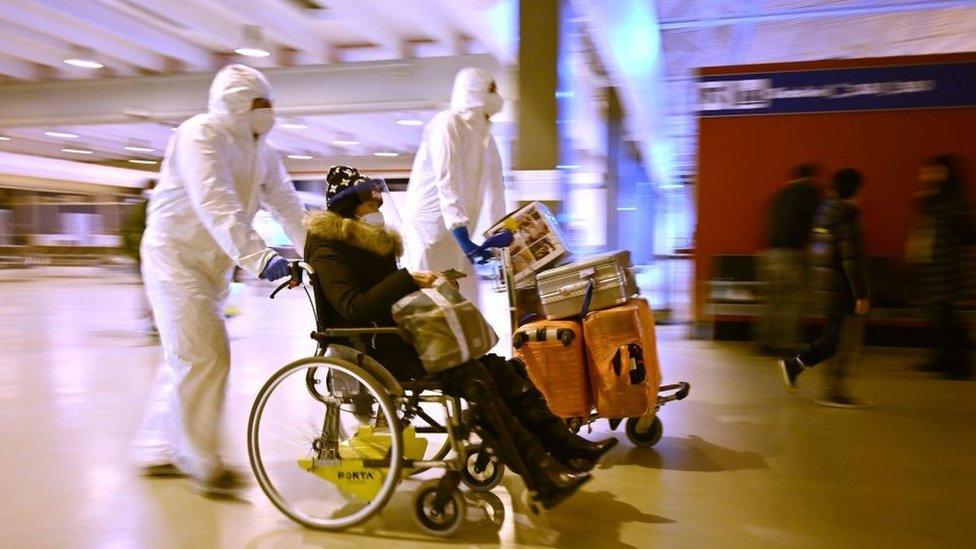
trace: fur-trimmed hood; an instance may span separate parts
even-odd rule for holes
[[[372,226],[354,219],[342,217],[330,211],[325,210],[314,212],[307,216],[304,223],[309,232],[327,240],[331,240],[345,243],[351,246],[366,250],[382,256],[393,256],[398,257],[403,254],[403,246],[402,239],[399,233],[388,227],[380,227]]]

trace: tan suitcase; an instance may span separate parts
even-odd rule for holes
[[[599,415],[605,418],[626,418],[643,416],[655,412],[661,376],[657,357],[653,315],[648,304],[644,299],[636,298],[616,307],[590,313],[584,320],[584,337],[587,349],[589,374],[596,408]]]
[[[553,413],[564,418],[589,416],[592,409],[592,396],[583,347],[582,329],[578,321],[540,321],[521,326],[513,335],[514,356],[525,363],[530,379],[545,397],[548,404]]]

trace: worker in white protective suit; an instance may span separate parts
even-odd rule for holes
[[[479,237],[506,213],[501,160],[497,145],[490,132],[491,124],[490,117],[502,110],[503,100],[497,90],[494,78],[483,69],[465,68],[456,74],[450,108],[435,115],[426,126],[414,161],[407,191],[405,228],[406,258],[409,270],[442,272],[454,268],[468,275],[459,281],[461,293],[471,302],[480,304],[478,280],[472,262],[486,259],[488,252],[472,242],[471,235]]]
[[[219,454],[219,428],[229,367],[229,341],[222,312],[235,264],[252,275],[271,280],[289,275],[289,263],[270,248],[252,227],[252,219],[262,206],[280,222],[297,250],[303,250],[306,231],[302,224],[306,212],[276,152],[266,142],[266,135],[274,125],[270,85],[262,73],[242,65],[229,65],[217,72],[209,91],[208,111],[183,122],[169,141],[157,186],[149,203],[147,228],[141,243],[142,271],[165,354],[165,364],[156,376],[149,406],[134,444],[134,459],[147,475],[189,475],[206,494],[231,494],[244,484],[241,476],[224,466]]]

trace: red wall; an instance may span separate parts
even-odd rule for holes
[[[966,157],[971,167],[976,153],[976,107],[914,110],[700,118],[700,129],[697,227],[696,238],[697,319],[703,319],[700,306],[706,296],[703,281],[709,278],[714,254],[754,253],[763,246],[767,205],[773,194],[787,180],[790,167],[805,162],[817,162],[823,167],[825,185],[833,171],[845,167],[855,167],[866,175],[862,206],[869,254],[875,255],[902,255],[908,228],[911,195],[919,189],[917,178],[918,165],[926,158],[940,153],[957,153]],[[858,60],[798,64],[707,69],[702,72],[710,74],[849,67],[858,64]],[[860,60],[861,66],[945,61],[947,56],[934,56],[880,60]],[[964,55],[949,58],[971,60],[976,56]]]

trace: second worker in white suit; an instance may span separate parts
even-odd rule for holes
[[[229,342],[221,307],[228,294],[234,264],[252,275],[271,280],[289,275],[288,262],[271,249],[251,226],[256,213],[263,205],[282,225],[296,249],[302,250],[306,233],[302,223],[306,213],[277,153],[265,141],[274,123],[270,86],[261,72],[242,65],[230,65],[218,71],[211,85],[207,111],[182,123],[168,144],[158,183],[149,202],[147,226],[141,245],[143,276],[165,354],[165,361],[156,378],[148,407],[134,445],[134,460],[149,474],[187,474],[195,479],[207,493],[232,493],[241,483],[239,476],[226,468],[219,454],[219,427],[230,364]]]
[[[490,132],[491,124],[490,118],[501,110],[504,102],[497,90],[494,78],[484,70],[465,67],[456,75],[450,108],[435,115],[427,125],[412,168],[406,199],[405,239],[408,266],[411,270],[444,271],[453,268],[466,273],[467,277],[459,281],[462,294],[475,304],[480,303],[478,281],[470,257],[478,258],[479,248],[471,240],[471,235],[478,237],[506,214],[501,159],[496,142]]]

